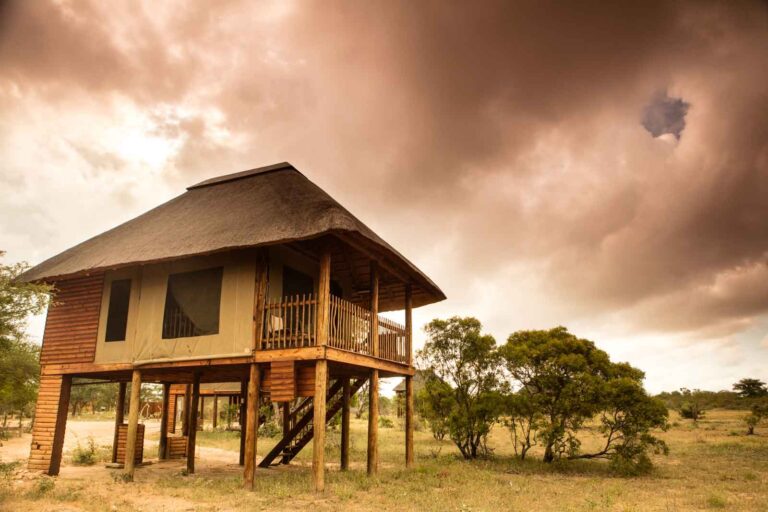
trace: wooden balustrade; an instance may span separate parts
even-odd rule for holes
[[[261,343],[261,350],[315,346],[316,342],[317,308],[317,296],[310,294],[303,294],[294,296],[288,296],[276,301],[266,301],[264,308],[264,332]]]
[[[261,343],[262,350],[316,346],[317,307],[318,301],[315,294],[284,297],[279,300],[266,302],[264,309],[264,331]],[[357,353],[371,355],[370,336],[371,313],[364,308],[331,294],[329,304],[329,329],[328,346]],[[389,319],[379,316],[379,358],[408,364],[408,351],[405,327]]]

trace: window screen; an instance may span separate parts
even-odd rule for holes
[[[122,280],[115,280],[111,282],[105,340],[107,342],[120,341],[124,341],[126,337],[126,333],[128,313],[130,299],[131,283],[131,279],[124,279]]]
[[[218,334],[223,267],[169,275],[163,321],[162,338],[167,339]]]
[[[304,294],[310,294],[314,293],[314,282],[312,277],[288,266],[283,266],[283,296],[294,296]]]

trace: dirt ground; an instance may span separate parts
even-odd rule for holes
[[[381,463],[378,477],[366,476],[366,419],[353,419],[351,431],[351,471],[339,472],[339,432],[330,430],[326,446],[326,493],[314,493],[310,478],[311,444],[288,466],[257,470],[255,493],[242,489],[242,468],[237,464],[239,440],[236,432],[200,433],[195,475],[186,475],[184,460],[156,462],[157,422],[148,423],[144,458],[152,463],[138,468],[133,483],[123,482],[119,469],[107,469],[102,462],[89,466],[74,466],[67,452],[90,437],[106,451],[111,443],[113,423],[108,421],[69,421],[61,475],[56,479],[24,471],[24,459],[27,455],[30,438],[12,439],[0,448],[0,462],[22,459],[22,464],[0,473],[0,511],[172,512],[287,511],[310,509],[316,512],[327,511],[497,511],[552,512],[610,510],[615,512],[713,510],[768,512],[768,425],[760,428],[756,436],[744,436],[743,411],[708,411],[705,419],[697,424],[674,417],[670,431],[660,434],[670,446],[670,456],[653,455],[654,469],[650,474],[638,477],[615,477],[602,461],[573,461],[560,464],[543,464],[537,447],[524,462],[514,457],[509,432],[501,426],[494,428],[488,440],[494,457],[470,462],[462,460],[450,441],[438,442],[425,430],[415,432],[416,468],[403,468],[403,430],[397,419],[393,428],[380,428],[379,450]],[[276,441],[261,437],[257,451],[263,456]]]

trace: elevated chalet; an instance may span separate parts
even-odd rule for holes
[[[413,461],[411,308],[442,300],[446,297],[427,276],[291,165],[285,163],[210,179],[188,188],[184,194],[138,217],[59,254],[26,272],[23,279],[52,283],[57,291],[48,312],[41,355],[42,376],[29,463],[30,468],[57,475],[61,458],[70,386],[74,377],[121,382],[115,436],[114,458],[125,462],[125,472],[131,477],[140,454],[144,428],[138,424],[139,389],[142,382],[163,383],[165,393],[159,457],[186,456],[189,471],[194,471],[196,414],[186,414],[184,429],[175,429],[176,395],[183,393],[183,409],[197,411],[201,383],[234,383],[235,390],[242,385],[243,438],[241,453],[246,485],[254,485],[259,403],[282,402],[284,433],[274,450],[260,463],[287,462],[311,440],[314,446],[313,477],[317,490],[324,489],[324,446],[326,421],[342,410],[342,469],[349,467],[349,398],[366,382],[370,383],[368,472],[377,471],[378,378],[403,375],[406,380],[406,465]],[[405,326],[379,316],[380,311],[405,310]],[[122,413],[128,381],[132,382],[127,424]]]

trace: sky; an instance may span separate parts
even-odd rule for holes
[[[51,0],[0,2],[0,244],[6,263],[24,260],[36,263],[170,199],[201,179],[284,161],[292,163],[432,277],[449,299],[414,311],[416,327],[438,317],[475,315],[500,344],[514,331],[562,326],[646,372],[646,387],[653,392],[680,388],[727,389],[742,376],[768,379],[768,6],[765,2],[583,2],[327,1],[111,2]],[[40,339],[42,319],[30,323],[30,335]],[[417,327],[417,347],[426,335]]]

